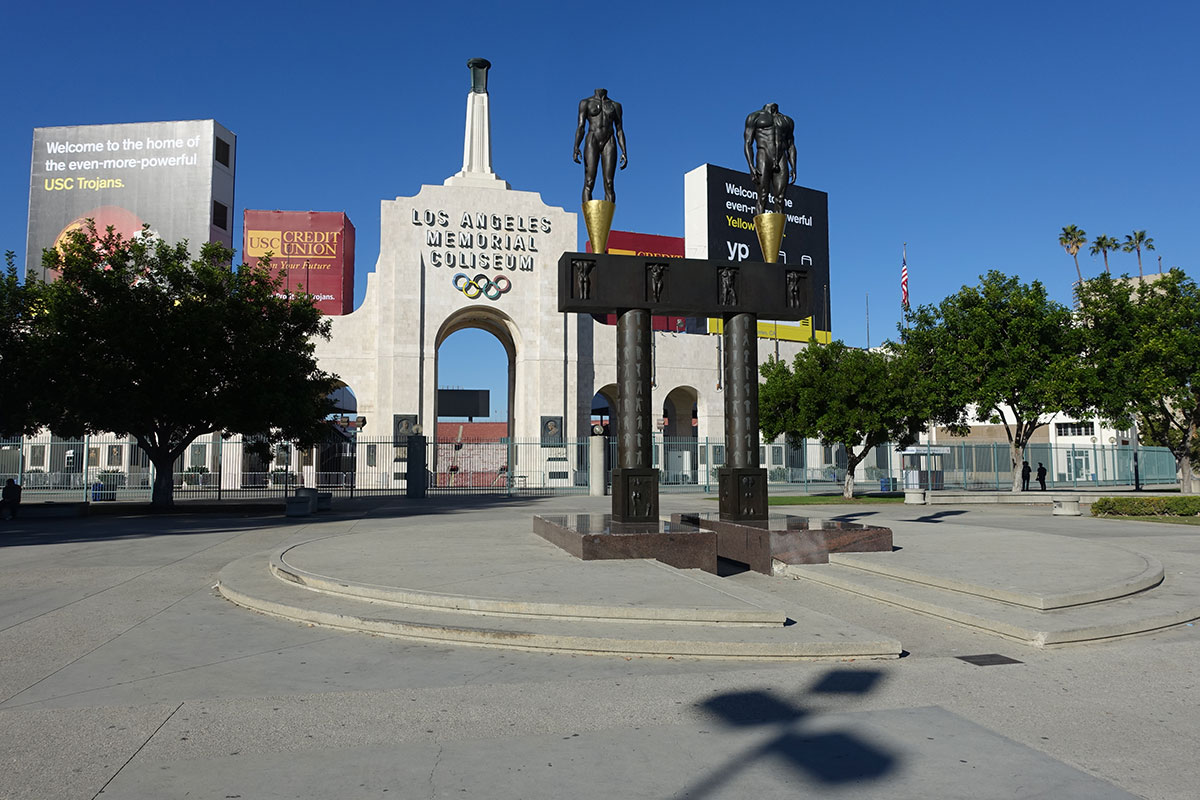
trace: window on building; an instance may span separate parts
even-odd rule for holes
[[[230,143],[218,137],[215,138],[214,156],[216,161],[229,168],[231,159],[231,147]]]
[[[190,448],[190,466],[196,467],[206,465],[206,444],[193,444]]]
[[[229,230],[228,220],[229,210],[227,206],[218,201],[213,201],[212,222],[213,225],[224,230]]]
[[[373,444],[366,445],[366,458],[368,467],[377,467],[377,445]]]
[[[1058,436],[1094,436],[1094,423],[1090,422],[1074,422],[1056,423],[1056,432]]]
[[[122,454],[122,445],[109,445],[107,449],[106,465],[109,467],[121,467],[123,459]]]
[[[784,462],[784,447],[781,445],[773,445],[771,448],[771,466],[781,466]]]
[[[786,467],[793,469],[801,469],[805,467],[805,451],[803,447],[790,444],[786,444]]]
[[[890,446],[885,444],[875,447],[875,466],[880,469],[887,469],[889,466]]]
[[[29,451],[29,455],[28,466],[33,467],[44,468],[46,455],[46,445],[31,445]]]
[[[100,467],[100,447],[89,447],[87,456],[88,460],[87,463],[89,467]]]

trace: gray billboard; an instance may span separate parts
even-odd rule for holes
[[[187,239],[194,256],[203,242],[216,241],[232,247],[236,136],[213,120],[195,120],[35,128],[33,142],[26,264],[27,274],[53,280],[42,272],[41,250],[54,246],[62,236],[91,217],[101,231],[110,225],[125,236],[134,235],[147,222],[154,233],[171,243]]]

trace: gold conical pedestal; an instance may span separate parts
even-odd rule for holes
[[[615,203],[607,200],[589,200],[583,202],[583,212],[590,242],[594,253],[601,254],[606,252],[607,244],[615,209]]]
[[[783,236],[786,215],[778,212],[769,212],[754,216],[755,229],[765,263],[777,263]]]

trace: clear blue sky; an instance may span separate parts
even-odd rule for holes
[[[798,182],[829,193],[833,336],[856,346],[867,345],[865,307],[869,291],[871,345],[896,334],[901,244],[907,242],[912,302],[934,303],[992,267],[1044,283],[1055,298],[1068,303],[1075,270],[1056,240],[1064,224],[1118,237],[1145,228],[1159,249],[1144,259],[1148,270],[1179,265],[1194,275],[1200,260],[1200,160],[1196,143],[1200,128],[1200,6],[1179,2],[917,2],[771,3],[758,15],[746,4],[708,2],[580,4],[538,3],[239,3],[12,3],[5,13],[3,124],[0,128],[0,248],[24,253],[32,129],[38,126],[214,118],[238,135],[235,243],[239,243],[242,208],[347,211],[357,229],[357,304],[378,255],[380,199],[416,194],[422,184],[438,184],[460,168],[468,57],[489,58],[494,168],[517,189],[539,191],[547,203],[576,211],[583,176],[570,157],[577,102],[601,85],[624,107],[631,166],[618,176],[618,228],[676,236],[683,235],[682,174],[704,162],[742,169],[742,126],[747,112],[773,101],[797,121]],[[480,366],[465,348],[442,357],[442,384],[480,387]],[[1110,256],[1115,271],[1137,271],[1133,255]],[[1086,277],[1103,269],[1086,251],[1079,257]],[[503,379],[492,376],[493,406],[503,402]]]

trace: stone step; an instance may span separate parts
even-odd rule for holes
[[[487,615],[449,608],[413,607],[309,590],[298,584],[277,579],[268,568],[268,556],[261,554],[234,561],[220,572],[217,588],[223,596],[237,604],[266,614],[313,625],[423,641],[540,651],[639,656],[660,656],[760,660],[798,660],[899,657],[900,642],[813,611],[799,612],[788,624],[769,627],[745,624],[665,619],[632,620]]]
[[[724,607],[665,607],[645,605],[604,605],[573,602],[553,603],[424,591],[372,584],[322,575],[290,564],[285,551],[270,557],[269,569],[275,577],[316,592],[378,602],[407,608],[449,611],[481,615],[557,619],[577,618],[631,622],[716,623],[776,627],[786,624],[788,616],[769,595],[723,584],[721,578],[698,569],[671,571],[672,576],[682,577],[707,589],[724,603]]]
[[[970,542],[971,553],[945,545],[940,549],[931,548],[927,542],[915,543],[896,553],[830,553],[831,563],[885,576],[1043,611],[1116,599],[1151,589],[1163,581],[1164,571],[1162,563],[1151,555],[1105,545],[1062,538],[1049,539],[1036,535],[1037,543],[1052,542],[1053,553],[1040,550],[1023,564],[1021,555],[1029,556],[1033,551],[1017,549],[1026,542],[1017,534],[986,541],[976,539]],[[1103,564],[1103,569],[1090,568],[1085,571],[1083,564],[1088,557]],[[1059,571],[1070,571],[1073,565],[1076,569],[1069,575]],[[1081,577],[1083,581],[1069,580]]]
[[[1066,607],[1041,610],[963,591],[931,585],[831,561],[823,565],[791,565],[781,568],[781,575],[816,582],[917,612],[976,628],[1036,647],[1088,642],[1149,632],[1200,618],[1200,568],[1195,564],[1169,570],[1161,583],[1151,589],[1114,599]]]

